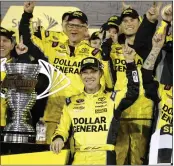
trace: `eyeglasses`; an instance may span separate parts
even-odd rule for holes
[[[85,24],[75,24],[69,23],[68,22],[67,27],[72,29],[73,28],[80,29],[88,26],[84,25]]]

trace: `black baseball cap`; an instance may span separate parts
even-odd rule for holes
[[[88,20],[86,14],[85,14],[81,11],[75,11],[71,13],[70,14],[68,18],[68,21],[71,21],[73,19],[78,19],[82,21],[83,23],[88,24]]]
[[[68,16],[73,12],[71,11],[67,11],[69,12],[65,12],[62,16],[62,22],[64,20],[66,16]]]
[[[114,22],[110,21],[105,23],[101,26],[101,29],[100,27],[101,32],[104,31],[108,31],[110,27],[111,29],[112,27],[117,29],[117,33],[119,30],[119,25],[118,25]]]
[[[131,8],[127,8],[127,9],[123,11],[121,15],[120,20],[122,23],[123,18],[128,16],[129,17],[130,17],[134,19],[138,18],[139,20],[139,15],[137,11]]]
[[[16,33],[14,31],[10,31],[2,27],[0,27],[0,36],[5,36],[9,39],[12,40],[13,39],[13,35]]]
[[[114,15],[110,17],[107,22],[113,22],[119,26],[120,24],[120,17],[115,15]]]
[[[97,32],[93,32],[90,38],[90,40],[93,40],[100,39],[99,36],[100,31],[95,31]]]
[[[101,62],[97,59],[93,57],[88,57],[86,58],[81,61],[81,65],[80,72],[84,70],[84,69],[88,69],[91,68],[95,70],[102,70],[103,66]]]

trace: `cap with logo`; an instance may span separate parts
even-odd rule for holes
[[[91,68],[95,70],[102,70],[103,66],[101,62],[97,59],[93,57],[88,57],[86,58],[81,61],[81,65],[80,72],[84,70],[84,69],[88,69]]]
[[[120,17],[115,15],[111,16],[108,20],[108,22],[113,22],[119,26],[120,24]]]
[[[90,40],[93,40],[100,39],[99,36],[100,31],[95,31],[97,32],[93,32],[90,38]]]
[[[88,19],[86,15],[87,14],[85,14],[81,11],[75,11],[71,13],[70,14],[68,18],[68,21],[71,21],[73,19],[78,19],[82,21],[82,23],[88,24]]]
[[[67,11],[69,12],[65,12],[62,16],[62,22],[64,20],[66,16],[68,16],[73,12],[71,11]]]
[[[105,23],[101,26],[101,29],[100,27],[101,33],[103,31],[107,31],[111,28],[116,28],[118,33],[119,29],[119,25],[114,22],[110,21]]]
[[[139,20],[139,15],[137,11],[131,8],[127,8],[127,9],[123,11],[121,15],[120,20],[122,23],[123,18],[128,17],[134,18],[134,19],[138,18]]]
[[[11,40],[12,40],[12,36],[16,33],[14,31],[10,31],[2,27],[0,27],[0,36],[5,36]]]

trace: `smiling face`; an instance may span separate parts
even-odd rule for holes
[[[8,58],[6,59],[10,58],[10,53],[14,46],[14,45],[11,41],[10,39],[5,36],[0,36],[0,41],[1,39],[0,46],[0,58]]]
[[[80,41],[84,40],[85,35],[87,31],[87,25],[82,23],[79,19],[73,19],[70,21],[68,21],[67,26],[67,35],[70,41],[73,42],[79,43]]]
[[[101,70],[95,70],[91,68],[87,69],[82,70],[80,74],[81,76],[82,81],[85,87],[85,91],[88,93],[93,93],[97,92],[100,88],[100,78],[102,77],[102,73]]]
[[[125,35],[135,35],[139,27],[140,23],[138,19],[139,18],[135,18],[135,19],[131,17],[124,17],[121,25],[122,30]]]

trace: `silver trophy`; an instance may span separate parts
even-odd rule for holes
[[[25,143],[31,142],[35,142],[36,132],[31,123],[32,118],[30,112],[37,99],[40,99],[55,93],[67,87],[70,83],[69,79],[62,73],[54,67],[45,61],[39,60],[39,64],[35,64],[13,63],[6,63],[5,64],[6,60],[1,60],[1,71],[6,71],[6,78],[3,82],[2,87],[7,87],[7,94],[2,94],[1,92],[1,97],[5,97],[10,108],[10,120],[7,124],[4,129],[4,142]],[[49,84],[45,91],[41,93],[38,97],[35,91],[35,87],[37,82],[37,78],[39,73],[45,74],[49,80]],[[54,88],[63,81],[65,82],[63,86],[56,88],[56,90],[52,91],[51,90],[53,86]],[[56,72],[56,78],[54,76]]]

